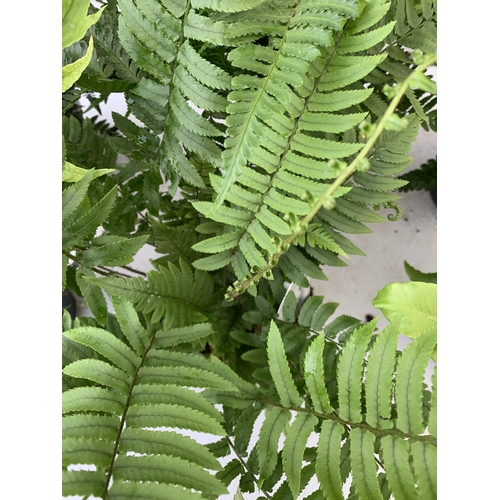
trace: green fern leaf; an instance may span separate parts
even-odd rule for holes
[[[62,440],[62,465],[65,466],[76,463],[80,463],[85,464],[91,462],[103,467],[107,465],[112,458],[114,445],[113,441],[106,441],[101,439],[81,438],[68,438]]]
[[[197,251],[207,253],[217,253],[221,251],[229,250],[233,248],[238,244],[240,237],[240,233],[236,231],[232,231],[234,232],[224,234],[216,237],[203,240],[194,245],[193,245],[192,249]]]
[[[62,470],[62,479],[63,483],[62,492],[62,496],[81,495],[88,496],[92,495],[97,496],[105,489],[106,481],[106,477],[104,471],[99,470],[97,471],[74,471]]]
[[[287,292],[280,310],[283,317],[284,321],[292,323],[296,320],[297,299],[293,290],[289,288]]]
[[[92,278],[95,276],[93,272],[84,268],[80,268],[76,274],[76,282],[79,288],[81,294],[84,299],[87,306],[100,325],[104,325],[108,314],[108,308],[104,294],[100,288],[90,283],[85,279],[88,277]]]
[[[323,329],[326,322],[334,313],[339,305],[338,303],[330,302],[326,303],[323,303],[315,312],[310,325],[311,329],[315,331],[320,331]]]
[[[117,195],[117,188],[115,185],[101,200],[82,216],[68,225],[63,225],[62,238],[63,248],[71,250],[73,246],[77,245],[87,238],[94,236],[95,232],[100,225],[105,221],[112,209]]]
[[[184,343],[190,343],[205,338],[214,333],[211,323],[198,323],[191,326],[172,328],[166,331],[159,331],[156,335],[156,345],[159,347],[168,347]]]
[[[346,54],[360,52],[370,48],[383,41],[393,30],[396,22],[394,21],[369,32],[358,35],[352,35],[344,37],[339,44],[339,54]]]
[[[212,470],[220,470],[220,464],[205,446],[201,445],[191,438],[175,432],[165,431],[154,431],[129,427],[124,430],[120,446],[123,452],[147,453],[149,454],[153,453],[159,455],[172,455],[202,466]]]
[[[373,457],[374,453],[375,436],[373,433],[365,431],[359,428],[351,429],[349,438],[350,442],[350,459],[352,468],[353,482],[356,492],[360,500],[383,500],[377,478],[377,465]]]
[[[247,452],[251,437],[254,428],[255,422],[261,413],[261,410],[251,406],[246,408],[242,411],[235,427],[235,431],[234,444],[236,452],[242,457],[246,457],[248,453]]]
[[[221,422],[222,416],[213,405],[207,402],[205,395],[194,391],[186,391],[182,386],[166,384],[150,384],[142,378],[142,371],[141,374],[141,381],[132,389],[132,400],[134,404],[142,405],[155,404],[175,404],[187,407],[207,415],[216,421]]]
[[[63,417],[62,424],[62,430],[65,438],[76,438],[81,437],[96,438],[100,438],[107,441],[111,441],[116,437],[116,432],[119,427],[120,422],[118,417],[100,415],[86,414],[75,414]]]
[[[71,340],[90,347],[109,360],[119,368],[130,375],[134,374],[140,364],[140,359],[129,347],[106,330],[92,327],[80,327],[63,333],[64,336]]]
[[[206,8],[222,12],[237,12],[246,11],[255,7],[263,3],[266,0],[191,0],[193,7],[198,8]]]
[[[266,416],[260,431],[257,446],[258,457],[259,459],[260,483],[271,475],[276,468],[278,456],[278,442],[281,435],[291,416],[290,411],[275,407],[266,409]]]
[[[283,449],[283,468],[287,477],[287,480],[294,499],[296,499],[300,490],[300,483],[302,468],[302,462],[305,448],[308,439],[318,421],[318,419],[313,415],[301,412],[299,412],[291,426],[288,432]]]
[[[307,387],[312,400],[315,411],[319,413],[329,414],[332,410],[326,387],[324,375],[323,355],[324,345],[324,336],[322,333],[312,342],[306,354],[304,361],[304,375]]]
[[[375,343],[371,349],[367,364],[365,385],[366,401],[366,421],[370,426],[385,429],[392,428],[391,415],[392,379],[394,370],[398,333],[397,325],[388,325],[377,337]]]
[[[81,378],[93,381],[105,386],[116,389],[125,393],[130,385],[130,377],[123,371],[105,362],[95,359],[83,359],[74,362],[64,368],[63,373],[76,378]]]
[[[177,500],[203,500],[204,497],[199,493],[177,486],[170,484],[147,482],[137,482],[131,481],[115,480],[111,486],[109,496],[114,499],[119,500],[126,500],[131,498],[143,500],[162,500],[166,498],[174,498]]]
[[[344,429],[341,425],[330,420],[325,420],[322,424],[321,431],[318,443],[317,458],[315,468],[318,479],[322,490],[326,498],[344,498],[342,491],[342,486],[343,482],[340,475],[341,442]]]
[[[338,365],[339,405],[339,417],[344,420],[356,423],[362,421],[361,406],[361,394],[362,384],[363,362],[367,347],[377,323],[377,318],[357,329],[352,335],[342,351]]]
[[[152,322],[155,322],[166,316],[169,322],[164,324],[164,328],[182,326],[207,321],[206,313],[213,300],[213,282],[210,276],[202,271],[196,270],[192,273],[191,268],[181,260],[179,268],[170,262],[167,267],[158,266],[159,271],[149,271],[148,276],[148,281],[138,278],[87,278],[89,282],[101,287],[111,294],[131,301],[138,309],[148,313],[153,312]]]
[[[437,370],[435,367],[432,379],[432,393],[431,408],[429,416],[429,432],[433,437],[437,438]]]
[[[422,409],[422,385],[424,372],[436,343],[436,330],[434,329],[424,333],[414,340],[403,352],[398,362],[397,369],[395,395],[398,417],[396,423],[397,428],[405,433],[420,434],[424,432],[424,427]]]
[[[111,300],[116,317],[122,331],[129,343],[136,353],[142,355],[144,352],[148,343],[148,335],[146,330],[142,325],[136,312],[130,302],[116,297],[112,297]]]
[[[228,486],[237,476],[244,473],[243,467],[240,461],[235,458],[228,463],[222,470],[218,471],[216,477],[222,482]]]
[[[390,486],[395,498],[401,499],[416,500],[420,498],[415,487],[415,479],[410,468],[409,443],[402,438],[386,436],[381,439],[381,446],[384,464]]]
[[[93,178],[94,172],[93,170],[89,170],[81,180],[73,184],[64,190],[62,194],[62,221],[64,222],[68,217],[74,213],[83,200],[87,193],[88,188]]]
[[[122,394],[117,393],[109,389],[97,387],[78,387],[64,392],[62,399],[62,404],[63,414],[71,412],[82,411],[102,412],[112,414],[122,414],[126,401],[126,397]]]
[[[133,262],[134,257],[139,250],[148,242],[149,235],[126,239],[102,245],[95,245],[95,243],[81,254],[82,263],[89,267],[94,266],[122,266]]]
[[[222,436],[227,434],[220,424],[205,414],[191,408],[181,406],[174,404],[149,404],[145,405],[134,405],[128,410],[127,421],[130,426],[135,428],[154,427],[176,427]]]
[[[121,480],[144,481],[171,483],[178,484],[187,488],[193,488],[197,490],[201,490],[207,493],[220,495],[227,493],[226,487],[215,477],[198,465],[180,458],[166,455],[136,456],[131,456],[119,455],[116,460],[114,471],[116,479]]]
[[[421,497],[432,500],[437,499],[437,450],[434,445],[416,441],[411,443],[410,447],[413,460],[414,469]]]
[[[234,386],[221,377],[214,373],[204,372],[198,368],[182,366],[147,366],[142,368],[141,375],[142,383],[151,384],[176,384],[185,386],[219,388],[223,390],[237,390]]]
[[[280,333],[274,321],[271,321],[268,337],[267,350],[271,375],[279,395],[281,403],[286,407],[296,406],[301,407],[302,399],[299,394],[292,378]]]
[[[193,262],[193,266],[197,269],[204,271],[211,271],[223,268],[227,265],[232,261],[233,254],[230,249],[226,251],[204,258],[198,259]]]
[[[315,313],[322,303],[324,298],[323,296],[318,296],[312,295],[306,299],[300,310],[298,321],[300,325],[310,327],[312,319]]]

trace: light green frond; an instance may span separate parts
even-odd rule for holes
[[[287,434],[283,449],[283,468],[294,499],[296,499],[300,491],[300,483],[301,477],[303,456],[307,441],[318,420],[315,416],[305,413],[298,413]]]
[[[395,364],[395,360],[398,337],[398,328],[394,325],[389,325],[376,337],[376,341],[371,349],[367,364],[365,385],[366,399],[366,422],[373,427],[386,428],[392,428],[391,416],[392,396],[392,381]]]
[[[291,416],[290,412],[276,407],[266,410],[266,417],[261,428],[257,444],[257,448],[259,459],[259,468],[261,481],[267,478],[272,474],[276,467],[277,461],[277,455],[278,441]]]
[[[324,345],[324,335],[319,335],[311,344],[305,357],[304,364],[304,375],[307,387],[311,397],[315,411],[322,413],[330,413],[332,409],[326,388],[324,373],[323,355]]]
[[[342,487],[343,482],[340,475],[341,449],[341,442],[344,429],[342,425],[326,419],[322,424],[318,445],[316,465],[316,474],[325,498],[343,498]]]
[[[274,321],[271,322],[268,338],[267,350],[271,375],[278,391],[281,401],[285,407],[296,406],[300,406],[302,401],[291,375],[283,344],[280,333]]]
[[[125,324],[128,317],[133,322],[125,328],[132,347],[128,347],[111,332],[99,328],[81,327],[64,332],[68,339],[88,347],[110,360],[112,364],[96,359],[79,359],[67,365],[64,370],[66,375],[86,379],[111,388],[97,387],[79,387],[65,391],[63,398],[63,464],[68,467],[79,463],[89,464],[97,468],[94,476],[63,474],[64,494],[86,494],[90,491],[97,496],[117,494],[117,498],[136,490],[133,486],[124,487],[125,483],[136,482],[139,499],[143,496],[179,492],[179,498],[194,498],[188,490],[198,490],[205,496],[226,493],[225,485],[205,469],[220,470],[220,464],[207,448],[190,438],[171,431],[157,431],[148,428],[170,427],[223,436],[227,434],[222,425],[223,417],[207,399],[189,387],[212,387],[233,392],[237,388],[227,379],[236,380],[239,387],[248,390],[246,383],[219,361],[182,353],[173,353],[151,347],[158,340],[149,327],[146,334],[138,322],[138,317],[127,302],[116,300],[118,320]],[[157,489],[149,490],[147,484],[156,482]],[[160,344],[162,335],[169,332],[159,332]]]
[[[109,332],[103,329],[92,327],[80,327],[63,333],[63,335],[71,340],[87,346],[91,348],[109,360],[115,365],[126,373],[130,374],[134,374],[140,364],[140,358],[135,354],[133,350]]]
[[[390,486],[396,499],[419,500],[420,496],[414,486],[416,482],[410,466],[409,443],[402,438],[388,436],[381,438],[381,446],[385,468]]]
[[[424,372],[436,343],[436,330],[431,330],[417,337],[403,352],[398,362],[397,369],[395,395],[398,416],[396,425],[402,432],[407,433],[420,434],[424,432],[424,427],[422,409],[422,388]]]
[[[202,56],[192,45],[201,42],[224,46],[227,27],[225,22],[189,3],[174,4],[149,0],[142,0],[136,4],[120,0],[119,34],[121,43],[134,61],[145,73],[139,84],[128,92],[130,110],[161,138],[161,144],[151,151],[151,162],[159,166],[168,178],[175,175],[195,186],[204,187],[197,157],[218,164],[221,151],[214,138],[223,134],[208,116],[201,116],[193,107],[210,112],[225,111],[226,101],[224,94],[211,89],[228,89],[230,78],[226,72]]]
[[[339,415],[343,420],[355,422],[359,422],[362,420],[361,407],[361,396],[363,367],[363,363],[369,341],[377,323],[377,318],[357,329],[352,335],[342,351],[338,365],[339,405]]]
[[[421,497],[432,500],[437,499],[437,448],[432,444],[417,442],[413,442],[410,446],[414,466],[415,476],[417,480],[421,494]]]
[[[110,489],[110,498],[121,500],[132,498],[140,500],[162,500],[166,498],[174,498],[177,500],[203,500],[203,497],[198,493],[182,487],[171,484],[148,482],[137,482],[131,481],[115,480]]]
[[[375,434],[357,428],[352,430],[349,437],[350,443],[350,459],[352,468],[353,482],[355,490],[360,500],[383,500],[377,478],[377,464],[373,458],[374,454]]]
[[[227,492],[226,487],[220,481],[199,465],[177,457],[166,455],[134,456],[127,456],[123,454],[117,457],[114,469],[114,477],[119,480],[146,481],[177,484],[184,487],[202,491],[209,494],[221,495]]]

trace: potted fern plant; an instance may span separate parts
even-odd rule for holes
[[[191,500],[226,498],[229,490],[234,499],[375,499],[436,498],[436,383],[424,384],[424,372],[436,349],[436,323],[421,325],[435,304],[435,283],[419,283],[405,288],[387,287],[374,301],[390,322],[379,332],[376,318],[366,323],[334,314],[338,305],[313,295],[300,302],[286,283],[307,287],[310,278],[326,279],[322,266],[345,266],[347,256],[361,252],[347,236],[382,218],[375,208],[397,206],[397,190],[406,183],[396,177],[412,162],[409,152],[436,92],[435,83],[424,72],[435,63],[435,2],[395,0],[286,1],[262,0],[107,0],[63,0],[63,284],[82,295],[94,317],[63,317],[63,496]],[[124,93],[128,107],[127,115],[113,114],[115,128],[78,112],[79,99],[86,95],[95,109],[113,92]],[[137,252],[148,243],[159,254],[147,274],[131,265]],[[397,349],[399,332],[414,340],[401,353]],[[407,313],[416,296],[421,309]]]

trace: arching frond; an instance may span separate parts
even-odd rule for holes
[[[272,79],[274,72],[278,71],[286,42],[277,45],[280,36],[288,41],[288,33],[274,33],[270,47],[252,44],[238,46],[233,52],[232,63],[242,69],[257,72],[262,76],[240,74],[232,80],[239,87],[229,95],[228,135],[233,130],[234,139],[228,138],[223,156],[228,166],[224,177],[211,176],[211,184],[220,197],[214,202],[194,202],[193,206],[202,214],[225,225],[215,237],[200,242],[193,248],[199,252],[218,253],[217,257],[206,257],[194,262],[195,267],[212,270],[230,265],[239,281],[243,281],[255,269],[262,268],[269,256],[278,251],[280,239],[290,234],[294,222],[309,212],[311,200],[322,195],[338,175],[334,160],[349,157],[363,146],[363,136],[355,128],[368,114],[359,112],[359,107],[372,93],[371,89],[356,88],[360,81],[385,59],[386,55],[356,55],[359,51],[376,45],[385,39],[394,27],[394,23],[387,23],[378,28],[370,29],[384,14],[384,9],[375,18],[370,9],[348,22],[342,21],[335,29],[331,43],[316,47],[315,54],[295,70],[301,81]],[[307,230],[307,234],[280,259],[279,267],[288,279],[306,287],[309,278],[326,279],[318,264],[346,265],[338,256],[361,253],[342,234],[371,232],[363,223],[384,220],[368,208],[393,201],[399,197],[391,192],[401,187],[402,182],[393,178],[398,167],[404,168],[410,160],[407,154],[418,129],[417,117],[410,119],[404,132],[385,134],[369,157],[374,166],[371,173],[357,172],[350,183],[336,193],[338,203],[333,210],[323,209]],[[283,18],[278,16],[272,19],[282,29]],[[336,12],[340,18],[348,19],[347,11]],[[263,67],[251,66],[249,61],[256,61]],[[230,205],[218,205],[224,197]],[[361,28],[366,32],[362,35],[357,35]],[[309,55],[313,49],[304,49]]]
[[[436,341],[435,332],[430,331],[406,347],[396,361],[398,330],[392,324],[375,336],[376,320],[357,328],[349,337],[332,371],[324,356],[325,337],[319,334],[310,343],[303,361],[305,384],[297,385],[290,375],[289,364],[296,360],[287,358],[285,345],[286,337],[281,335],[275,323],[271,322],[267,340],[269,371],[278,396],[268,392],[258,399],[265,409],[265,416],[256,445],[259,464],[258,485],[270,493],[283,475],[292,498],[297,498],[304,487],[300,478],[309,466],[318,478],[320,489],[309,498],[344,498],[342,491],[347,477],[351,471],[354,491],[358,499],[388,498],[391,493],[397,498],[420,498],[420,492],[427,492],[430,498],[436,498],[435,439],[435,422],[423,418],[423,392],[424,370],[431,357]],[[333,378],[338,382],[338,397],[332,398],[326,382]],[[306,443],[316,432],[318,437],[317,448],[307,448]],[[284,434],[284,446],[280,452],[279,441]],[[245,412],[252,415],[256,410],[248,406]],[[435,416],[434,397],[430,412]]]
[[[201,498],[208,494],[218,495],[227,492],[224,484],[207,471],[220,469],[219,462],[207,449],[193,439],[177,433],[174,429],[185,429],[222,436],[226,434],[221,425],[222,416],[202,395],[189,389],[194,384],[199,387],[208,387],[212,384],[231,392],[238,389],[222,374],[231,372],[220,369],[219,365],[199,356],[203,368],[193,368],[194,361],[186,354],[177,354],[177,367],[173,368],[167,359],[161,361],[162,332],[146,331],[141,326],[129,327],[129,320],[135,313],[129,303],[121,302],[116,311],[120,323],[126,326],[128,344],[104,329],[89,327],[76,328],[64,332],[64,337],[74,345],[98,355],[100,359],[82,358],[65,365],[63,372],[68,376],[93,383],[72,388],[63,393],[63,495],[82,495],[91,494],[104,498],[133,494],[138,498],[156,498],[157,494],[172,495],[176,498]],[[80,464],[94,467],[95,471],[81,470]],[[155,376],[149,363],[154,360]]]
[[[214,20],[202,9],[215,7],[199,2],[160,2],[152,0],[142,0],[135,3],[125,0],[118,2],[121,13],[118,30],[121,44],[144,74],[140,82],[128,91],[128,102],[132,113],[150,129],[154,137],[164,134],[155,149],[153,144],[151,163],[159,167],[175,185],[181,177],[194,186],[203,187],[205,183],[200,175],[199,160],[207,161],[215,165],[219,163],[221,150],[216,140],[223,135],[219,124],[201,115],[197,110],[206,110],[210,113],[223,112],[226,107],[225,91],[230,87],[230,75],[206,58],[192,46],[202,42],[216,47],[225,44],[226,23]],[[125,154],[134,138],[127,135],[127,126],[123,125],[123,132],[127,140],[115,141],[114,145],[118,151]],[[243,3],[236,10],[250,7]],[[219,4],[220,9],[225,10],[223,5]]]

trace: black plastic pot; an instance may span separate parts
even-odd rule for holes
[[[73,321],[76,317],[76,302],[74,297],[68,289],[65,289],[62,293],[62,310],[67,309]]]

